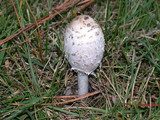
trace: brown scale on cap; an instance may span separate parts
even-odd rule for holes
[[[89,19],[89,17],[87,16],[85,16],[84,19],[85,20]]]

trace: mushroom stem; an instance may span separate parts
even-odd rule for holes
[[[78,72],[78,95],[81,95],[89,93],[88,92],[88,75],[84,73],[80,72]]]

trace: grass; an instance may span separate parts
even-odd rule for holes
[[[52,105],[47,103],[56,103],[58,101],[52,96],[61,96],[66,95],[67,90],[73,90],[73,95],[77,88],[77,76],[71,69],[68,63],[64,57],[63,46],[63,32],[66,25],[73,18],[77,15],[73,13],[79,8],[74,7],[61,13],[49,20],[44,22],[37,27],[31,29],[17,36],[4,44],[0,45],[0,50],[10,47],[10,49],[0,51],[0,118],[4,120],[20,120],[24,119],[28,120],[63,119],[67,119],[116,120],[156,120],[160,119],[160,106],[152,106],[152,103],[159,105],[160,103],[160,50],[160,2],[156,0],[103,0],[99,1],[97,0],[79,14],[87,14],[93,17],[102,27],[105,37],[106,43],[104,57],[100,66],[95,72],[97,77],[90,76],[90,92],[99,91],[97,90],[105,89],[105,91],[100,94],[92,96],[88,98],[89,102],[85,103],[74,102],[60,105]],[[42,0],[28,1],[17,0],[14,4],[10,0],[0,1],[0,41],[16,33],[26,26],[47,15],[55,7],[63,3],[63,1],[53,0],[44,1]],[[57,27],[53,27],[56,23],[67,17],[70,12],[74,14]],[[21,43],[30,39],[32,40],[21,45]],[[43,35],[39,34],[46,30],[49,30]],[[15,5],[17,12],[12,8]],[[44,99],[44,97],[52,97],[48,99]]]

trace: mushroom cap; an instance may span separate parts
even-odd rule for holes
[[[87,15],[80,15],[73,19],[69,25],[66,28],[64,35],[64,44],[65,56],[68,60],[73,70],[79,71],[85,73],[89,75],[90,74],[98,67],[102,59],[104,51],[104,43],[105,45],[104,37],[103,33],[100,27],[96,22],[96,21],[89,16]]]

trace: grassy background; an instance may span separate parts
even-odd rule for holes
[[[77,83],[77,76],[70,68],[69,64],[64,57],[63,46],[63,32],[67,23],[77,15],[75,14],[54,29],[53,26],[64,18],[70,13],[74,13],[77,8],[76,6],[39,25],[39,27],[31,29],[5,43],[0,46],[0,50],[13,46],[12,48],[6,50],[0,51],[0,119],[9,120],[41,120],[50,119],[69,120],[74,119],[109,120],[156,120],[160,119],[160,108],[152,106],[149,107],[139,106],[139,104],[153,105],[150,103],[160,104],[160,41],[160,2],[157,0],[97,0],[79,14],[87,14],[94,18],[101,26],[104,32],[106,44],[104,57],[100,66],[95,72],[97,77],[90,76],[90,93],[102,89],[106,90],[100,94],[88,98],[88,102],[77,103],[75,102],[63,105],[46,105],[42,106],[41,104],[57,102],[54,98],[48,99],[43,99],[41,98],[48,97],[67,95],[68,93],[75,94]],[[17,10],[18,19],[13,9],[13,5],[10,0],[0,0],[0,40],[10,36],[16,33],[26,26],[32,23],[37,19],[41,18],[49,13],[55,7],[65,1],[62,0],[37,0],[33,1],[17,0],[15,2],[15,6]],[[31,38],[31,41],[20,45],[20,43]],[[38,33],[48,30],[43,36]],[[13,103],[22,104],[26,104],[23,106],[13,105]],[[124,105],[120,103],[127,103],[133,105]],[[31,9],[32,13],[28,10]]]

